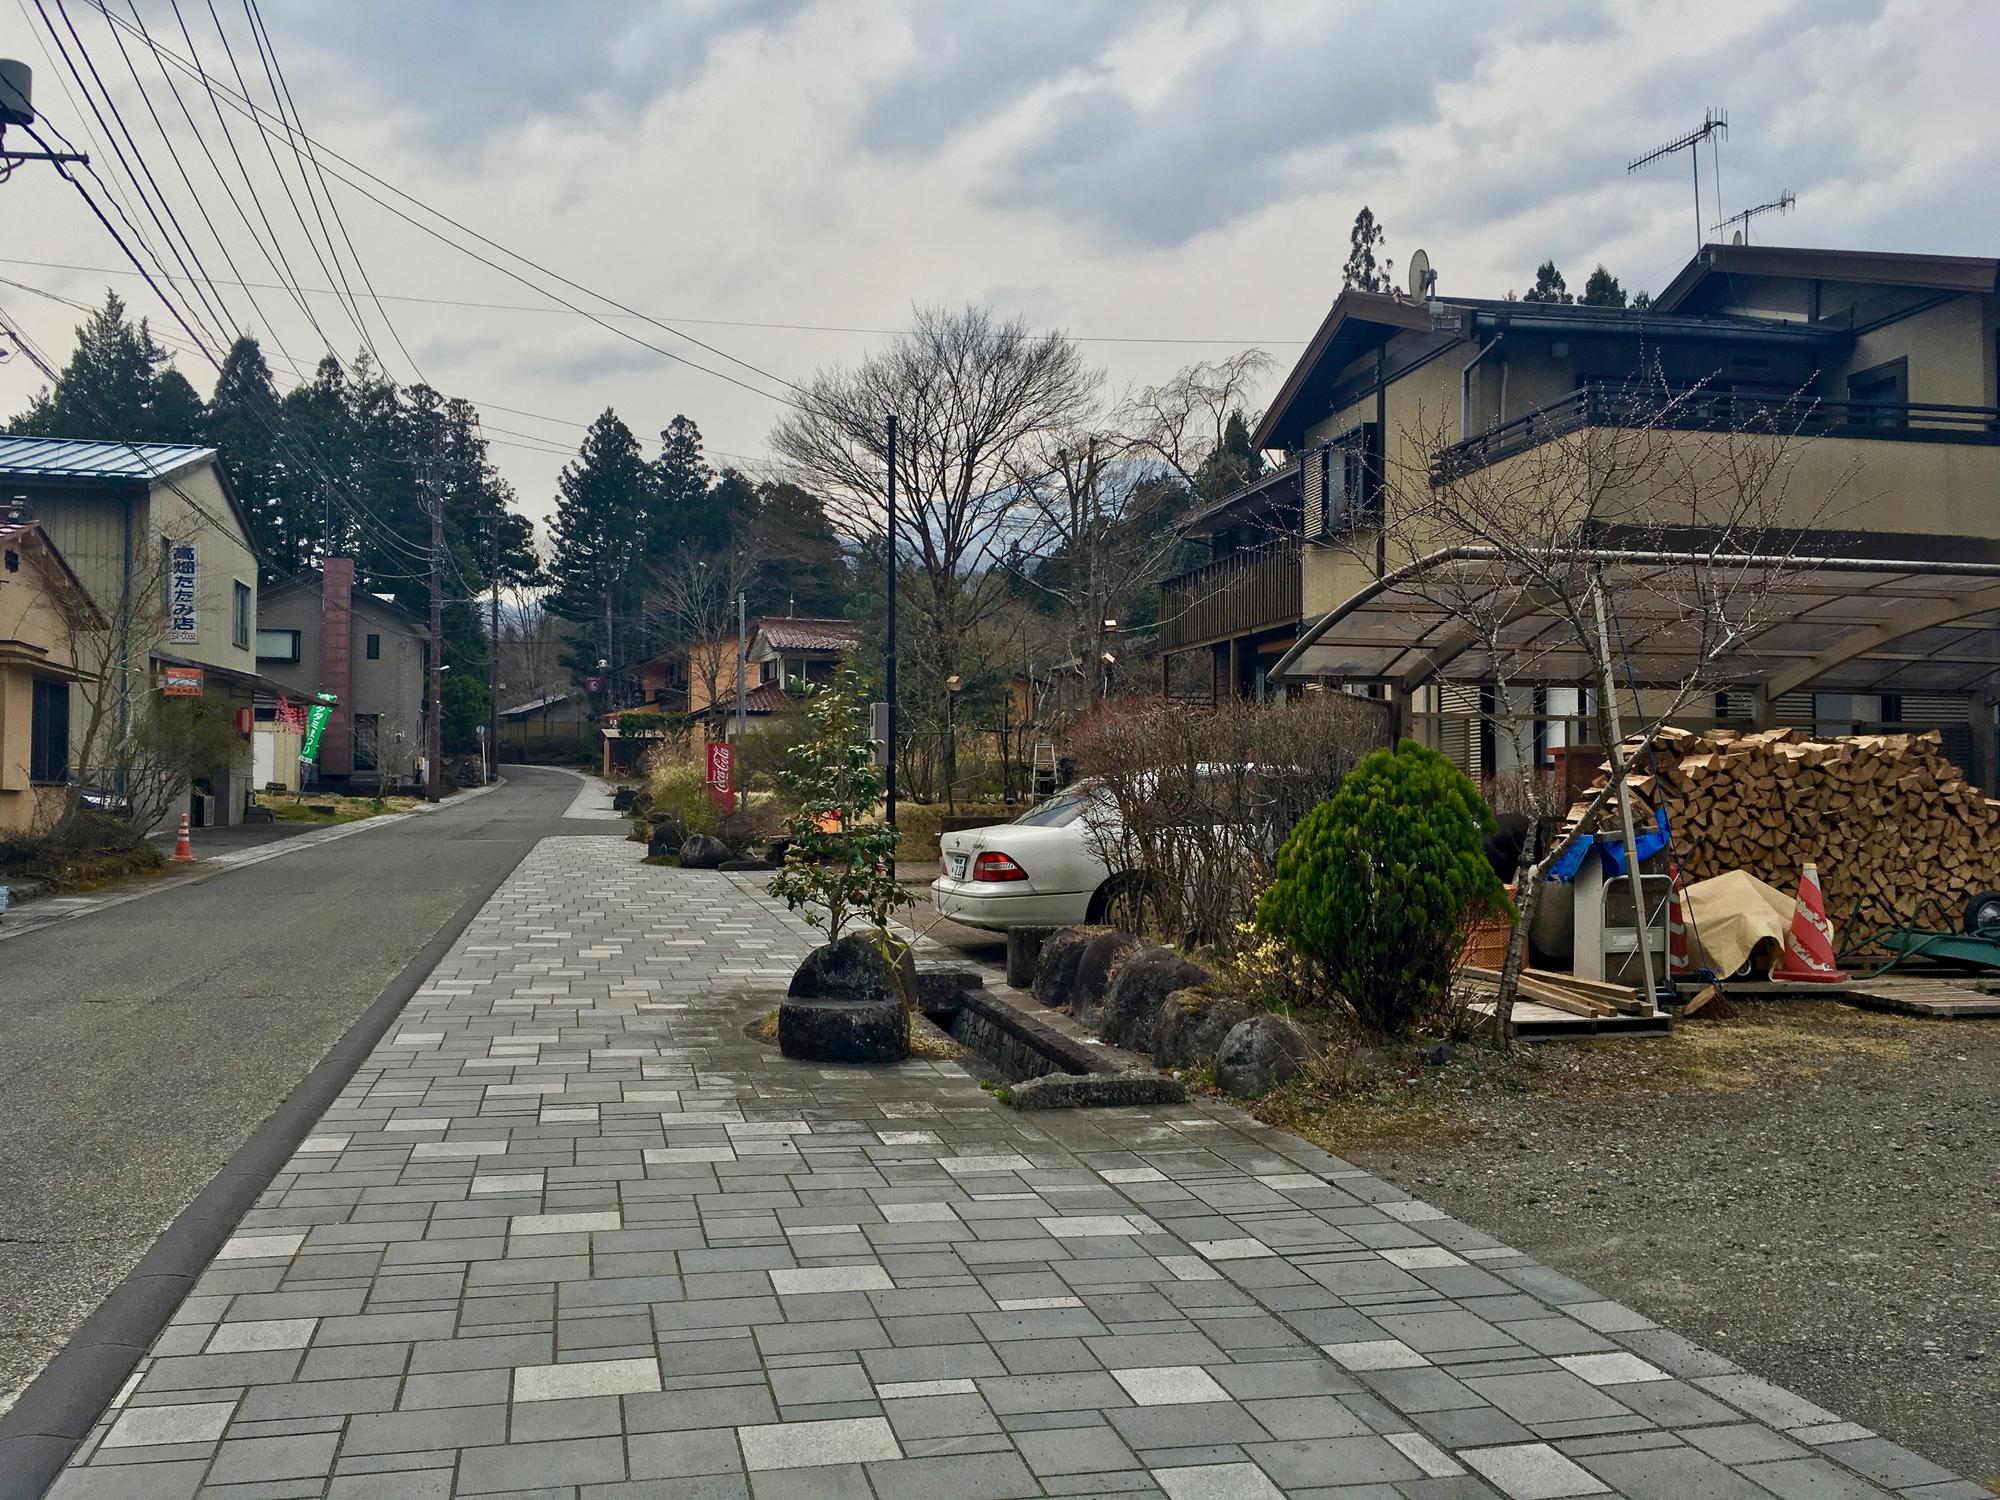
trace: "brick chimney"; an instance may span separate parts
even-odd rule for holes
[[[348,777],[353,772],[352,689],[354,559],[346,557],[329,557],[322,562],[323,598],[319,689],[336,695],[337,700],[322,736],[319,759],[320,774],[327,777]]]

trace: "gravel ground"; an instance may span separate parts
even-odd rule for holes
[[[1773,1380],[1969,1476],[2000,1487],[2000,1137],[2000,1025],[1868,1016],[1830,1005],[1735,1050],[1723,1025],[1701,1043],[1686,1043],[1699,1021],[1664,1046],[1704,1050],[1699,1077],[1674,1081],[1672,1064],[1635,1091],[1591,1087],[1599,1061],[1578,1055],[1554,1066],[1585,1087],[1476,1091],[1463,1102],[1479,1134],[1459,1143],[1347,1149],[1348,1158]],[[1661,1043],[1599,1043],[1584,1052]]]

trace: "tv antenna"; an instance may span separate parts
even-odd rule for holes
[[[1699,145],[1706,140],[1711,147],[1715,181],[1718,217],[1722,212],[1719,182],[1719,138],[1726,138],[1728,131],[1728,119],[1726,110],[1710,107],[1701,126],[1628,163],[1628,174],[1682,150],[1689,151],[1693,169],[1697,239],[1697,250],[1702,242],[1702,218],[1699,177]]]
[[[1748,208],[1712,226],[1712,232],[1721,233],[1733,225],[1740,225],[1738,241],[1747,244],[1749,239],[1750,220],[1758,215],[1770,211],[1786,212],[1796,205],[1796,195],[1787,189],[1778,199]]]

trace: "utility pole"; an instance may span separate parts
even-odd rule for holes
[[[739,589],[738,602],[739,643],[737,670],[735,747],[732,752],[731,775],[736,785],[737,807],[742,808],[747,800],[740,762],[741,749],[747,725],[747,592]]]
[[[886,594],[887,622],[885,661],[888,742],[886,748],[885,805],[886,822],[893,829],[896,824],[896,758],[898,713],[896,679],[896,575],[897,571],[895,494],[897,417],[893,412],[887,416],[887,525],[885,534],[887,566]]]
[[[428,679],[430,710],[426,727],[426,799],[432,803],[440,802],[443,797],[442,744],[442,673],[443,669],[442,602],[442,564],[443,542],[442,506],[436,479],[440,453],[441,424],[433,420],[429,443],[429,456],[422,466],[421,481],[430,515],[429,618],[430,653]]]
[[[498,679],[500,632],[499,620],[500,602],[500,529],[497,523],[491,523],[491,537],[489,566],[491,597],[489,607],[489,714],[488,729],[489,779],[498,780],[499,752],[499,734]]]

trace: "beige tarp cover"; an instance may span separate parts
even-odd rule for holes
[[[1683,893],[1689,931],[1689,958],[1694,965],[1707,967],[1720,976],[1733,975],[1754,955],[1758,969],[1768,971],[1781,953],[1795,908],[1795,896],[1781,891],[1743,871],[1732,871],[1688,886]]]

